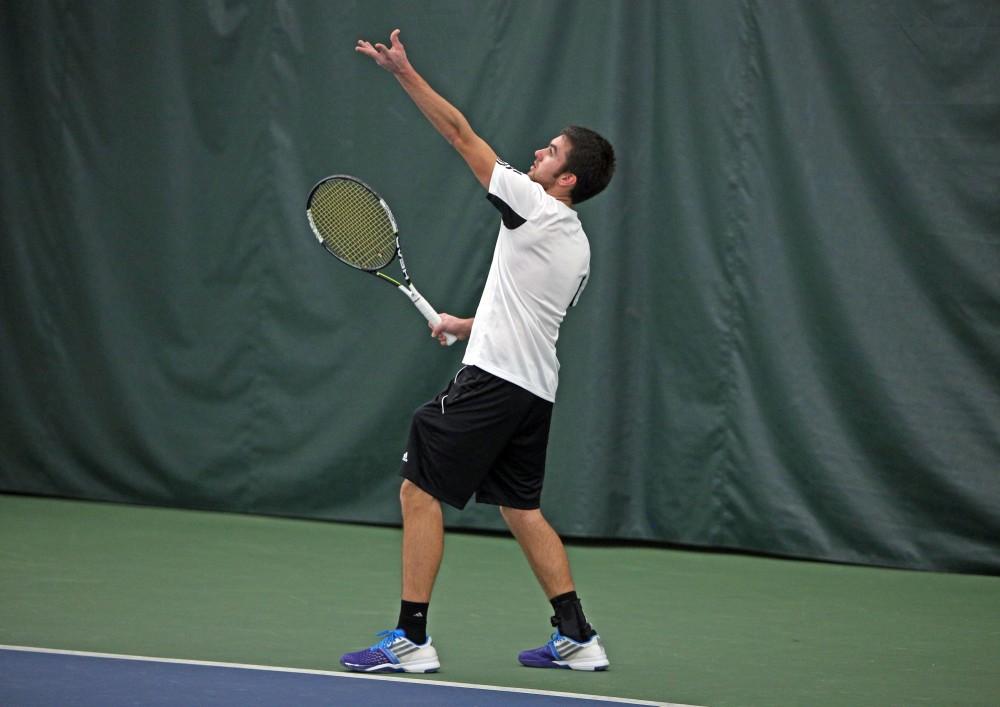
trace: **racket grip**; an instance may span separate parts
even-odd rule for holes
[[[436,325],[441,322],[441,318],[437,312],[423,296],[411,284],[408,288],[403,285],[398,288],[407,296],[430,324]],[[450,333],[445,333],[446,345],[451,346],[458,339]]]

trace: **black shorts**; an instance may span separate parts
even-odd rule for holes
[[[545,465],[546,450],[553,404],[520,387],[473,366],[468,366],[461,369],[445,390],[414,412],[400,474],[434,497],[459,509],[463,509],[474,493],[477,502],[523,509],[539,508]]]

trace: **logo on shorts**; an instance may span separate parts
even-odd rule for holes
[[[402,457],[402,462],[407,463],[408,461],[408,451],[405,451]]]

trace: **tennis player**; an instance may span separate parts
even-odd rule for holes
[[[432,89],[410,64],[398,29],[391,33],[389,46],[359,41],[355,49],[392,74],[434,127],[464,159],[500,213],[501,225],[488,278],[474,318],[458,318],[445,313],[430,333],[444,343],[445,332],[468,341],[464,364],[443,392],[415,412],[402,465],[401,503],[403,520],[401,606],[397,628],[380,633],[382,640],[369,648],[342,656],[341,663],[351,671],[433,672],[441,665],[426,629],[430,598],[443,555],[444,530],[441,501],[461,510],[474,495],[477,502],[497,505],[552,605],[554,632],[546,645],[519,653],[519,662],[528,667],[603,670],[610,666],[604,646],[584,615],[562,541],[539,510],[550,421],[558,382],[557,338],[566,310],[577,302],[589,275],[589,243],[573,206],[603,191],[613,175],[615,160],[611,144],[591,130],[572,125],[536,152],[526,175],[507,164],[471,128],[465,116]]]

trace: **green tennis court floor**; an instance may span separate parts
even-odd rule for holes
[[[568,546],[579,590],[589,616],[607,643],[613,668],[604,674],[530,670],[517,665],[516,652],[547,640],[549,608],[513,540],[496,535],[450,534],[429,623],[444,666],[436,680],[724,707],[939,705],[1000,705],[1000,578],[900,571],[641,547]],[[374,642],[374,632],[393,625],[398,606],[399,529],[0,495],[0,644],[335,671],[339,654]]]

